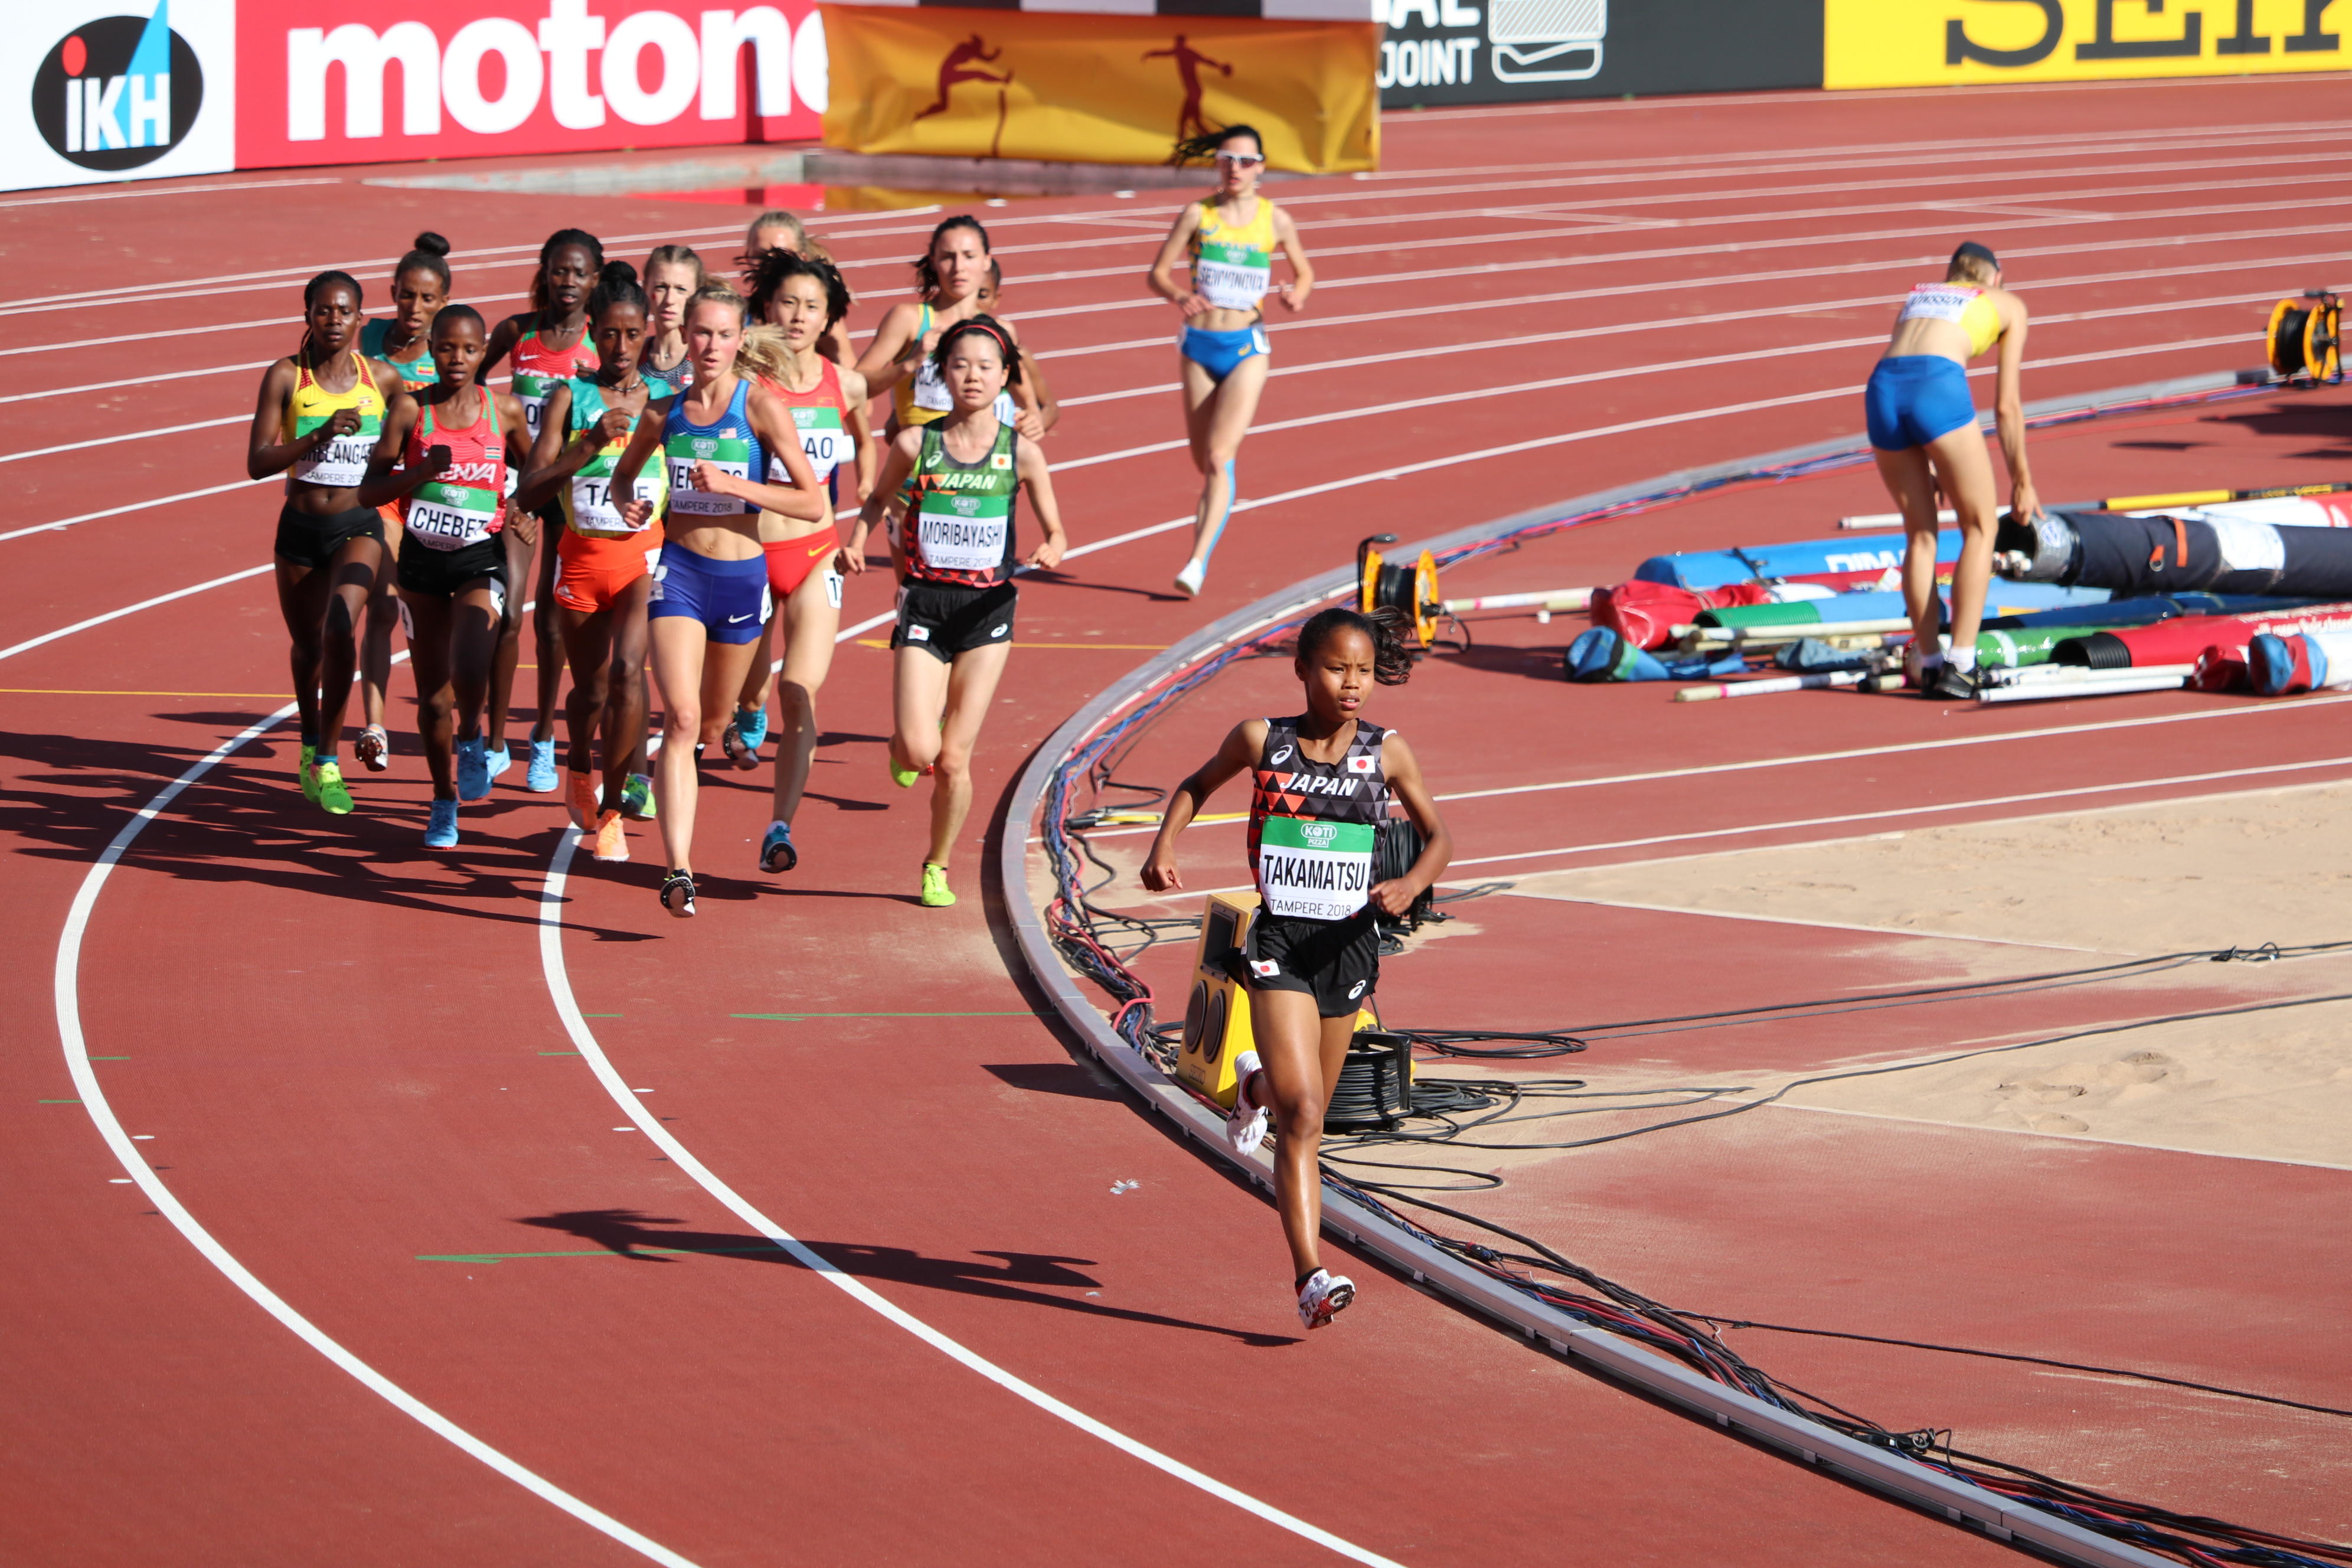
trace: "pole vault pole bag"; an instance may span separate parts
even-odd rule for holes
[[[1736,584],[1701,592],[1660,583],[1636,579],[1594,592],[1589,610],[1594,626],[1617,630],[1637,647],[1654,650],[1674,642],[1675,626],[1693,624],[1703,612],[1727,606],[1765,603],[1769,590],[1762,584]]]
[[[2315,631],[2280,636],[2269,633],[2256,634],[2250,646],[2248,662],[2252,687],[2262,696],[2293,695],[2320,689],[2352,688],[2352,631]]]
[[[1570,645],[1564,658],[1566,679],[1578,683],[1706,679],[1745,671],[1745,658],[1734,653],[1712,660],[1697,657],[1664,660],[1634,646],[1622,632],[1598,626],[1580,635]]]

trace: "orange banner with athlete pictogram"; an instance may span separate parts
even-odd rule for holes
[[[1374,24],[1197,16],[1122,16],[956,8],[826,5],[823,14],[834,80],[857,85],[835,96],[824,119],[826,145],[861,153],[1164,164],[1177,138],[1237,122],[1259,130],[1272,168],[1301,172],[1349,172],[1378,166],[1378,28]]]

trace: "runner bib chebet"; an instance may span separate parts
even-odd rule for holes
[[[299,459],[288,469],[292,479],[329,488],[355,488],[364,476],[369,458],[381,434],[385,405],[367,361],[354,350],[351,355],[356,376],[355,385],[346,393],[331,393],[320,385],[306,353],[296,356],[297,383],[281,418],[282,439],[291,441],[310,436],[343,409],[354,409],[361,418],[354,431],[333,437],[310,456]]]
[[[924,426],[916,468],[908,483],[913,497],[904,523],[903,548],[909,576],[918,580],[985,587],[1009,580],[1012,573],[1017,483],[1017,432],[1001,420],[994,441],[979,460],[966,465],[948,454],[941,426]]]
[[[606,443],[572,479],[563,494],[567,523],[573,531],[586,537],[611,538],[644,537],[647,543],[659,543],[661,503],[667,491],[667,466],[648,463],[641,471],[635,485],[635,498],[655,503],[645,524],[634,526],[627,521],[613,495],[613,473],[618,458],[625,449],[629,438],[625,436]],[[572,381],[567,440],[596,426],[614,405],[607,400],[605,387],[590,377]]]
[[[765,384],[771,395],[790,408],[803,451],[819,485],[824,484],[835,468],[853,459],[855,451],[844,421],[844,402],[837,368],[830,361],[819,360],[820,376],[817,385],[808,393],[794,393],[772,381]],[[767,475],[769,483],[789,485],[792,481],[782,456],[771,453]]]
[[[680,394],[666,416],[664,445],[668,480],[668,510],[671,515],[695,517],[735,516],[760,511],[758,505],[734,497],[693,489],[692,480],[695,464],[708,461],[727,473],[747,480],[769,473],[768,453],[751,426],[747,411],[751,382],[739,376],[723,415],[708,426],[695,424],[686,411],[686,395]]]
[[[504,435],[498,429],[495,396],[486,389],[478,389],[482,409],[475,423],[463,429],[436,428],[436,416],[446,405],[424,404],[404,447],[403,467],[420,465],[432,446],[447,446],[452,462],[443,474],[418,486],[406,500],[404,521],[407,539],[439,552],[454,552],[492,539],[509,479]]]
[[[1192,243],[1193,289],[1213,308],[1255,311],[1271,287],[1271,265],[1276,244],[1272,203],[1258,197],[1255,216],[1245,225],[1228,225],[1218,216],[1216,197],[1203,200],[1203,214]]]
[[[599,367],[600,358],[593,343],[585,339],[565,350],[545,346],[537,329],[523,335],[511,351],[512,392],[523,405],[528,430],[535,441],[540,430],[545,405],[554,388],[570,380],[593,374]]]
[[[1338,922],[1360,913],[1368,904],[1379,826],[1388,816],[1389,794],[1381,762],[1385,729],[1359,721],[1347,753],[1336,763],[1318,763],[1300,754],[1297,732],[1301,718],[1268,719],[1266,738],[1253,779],[1250,850],[1256,882],[1266,914],[1295,919]]]

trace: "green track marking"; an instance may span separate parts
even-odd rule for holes
[[[83,1103],[78,1099],[44,1099],[37,1102],[47,1105],[78,1105]]]
[[[442,1261],[488,1265],[507,1260],[578,1258],[618,1258],[625,1255],[605,1248],[574,1250],[436,1255],[415,1255],[416,1261]],[[719,1247],[643,1247],[635,1248],[635,1253],[652,1255],[748,1254],[782,1252],[785,1249],[772,1243],[751,1246]]]
[[[893,1012],[820,1012],[735,1014],[729,1016],[741,1020],[797,1021],[830,1018],[924,1018],[1037,1016],[1033,1009],[1006,1011]]]

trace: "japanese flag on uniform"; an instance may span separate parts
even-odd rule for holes
[[[1358,773],[1369,773],[1373,771],[1374,759],[1367,754],[1347,758],[1348,772]]]
[[[1009,470],[1013,467],[1013,454],[1005,452],[991,454],[991,468],[996,470]]]

